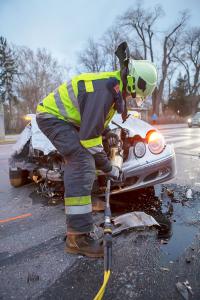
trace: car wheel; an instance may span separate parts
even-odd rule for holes
[[[188,123],[188,127],[191,128],[192,126],[193,125],[189,125]]]
[[[14,187],[19,187],[24,185],[29,182],[28,178],[29,172],[26,170],[19,169],[15,170],[9,169],[9,174],[10,184]]]

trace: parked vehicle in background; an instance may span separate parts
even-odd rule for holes
[[[191,128],[192,126],[196,126],[200,127],[200,112],[196,112],[198,113],[195,113],[192,117],[187,120],[188,124],[188,127]]]

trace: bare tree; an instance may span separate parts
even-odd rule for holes
[[[188,87],[188,91],[191,96],[195,96],[199,93],[200,83],[200,28],[190,28],[186,33],[182,41],[182,49],[175,55],[175,59],[182,65],[185,71],[187,80]]]
[[[18,75],[15,81],[15,88],[16,94],[19,100],[23,102],[26,107],[27,113],[34,113],[38,102],[42,99],[49,93],[57,87],[63,81],[62,74],[62,68],[46,49],[39,49],[35,52],[27,47],[17,47],[16,49],[18,69]]]
[[[99,44],[92,39],[89,39],[87,43],[86,47],[83,51],[79,52],[78,57],[78,63],[80,64],[81,68],[81,70],[79,71],[96,72],[105,71],[106,60]]]
[[[161,6],[156,6],[152,9],[143,9],[139,3],[136,8],[128,10],[121,18],[122,25],[129,29],[133,33],[136,40],[138,39],[138,45],[143,51],[143,59],[150,59],[153,63],[155,59],[155,51],[153,45],[153,38],[155,38],[157,34],[156,29],[156,25],[158,20],[164,13]],[[162,44],[161,71],[159,83],[152,96],[153,107],[153,111],[159,114],[159,106],[161,102],[163,97],[164,87],[167,76],[169,66],[172,62],[172,58],[175,50],[179,42],[185,24],[188,16],[186,12],[182,12],[180,20],[164,35],[164,39],[159,33],[157,43],[161,40],[163,41]],[[160,63],[158,60],[158,66]]]
[[[181,15],[180,19],[174,27],[165,35],[163,43],[163,48],[161,74],[161,78],[159,82],[158,87],[155,91],[153,95],[153,109],[158,115],[159,113],[159,106],[162,100],[164,88],[165,81],[167,77],[168,70],[170,65],[173,61],[174,51],[176,51],[176,47],[179,42],[180,39],[183,32],[184,27],[188,18],[188,14],[186,12],[182,12]]]
[[[119,44],[125,40],[127,41],[128,39],[126,35],[116,26],[113,26],[107,30],[103,36],[101,40],[101,46],[103,50],[106,60],[106,65],[108,70],[117,70],[118,66],[119,68],[118,61],[118,60],[115,54],[115,52]]]
[[[16,66],[14,54],[7,42],[5,38],[1,37],[0,38],[0,101],[3,103],[8,103],[9,105],[9,110],[10,118],[12,118],[12,110],[13,90],[13,79],[15,74],[17,74],[17,66]]]
[[[173,86],[172,85],[174,77],[176,73],[177,67],[178,69],[178,64],[172,63],[174,64],[171,64],[168,70],[166,80],[167,81],[166,94],[167,99],[169,99],[173,89]]]
[[[101,46],[103,50],[106,60],[106,69],[111,70],[116,70],[119,68],[119,64],[117,56],[116,57],[115,52],[120,43],[124,42],[125,41],[129,44],[131,52],[130,51],[130,56],[135,59],[142,59],[142,55],[140,50],[135,42],[131,40],[121,27],[117,26],[114,25],[106,31],[101,40]]]
[[[135,43],[137,43],[137,48],[142,48],[143,50],[143,59],[148,59],[149,57],[153,63],[154,59],[153,42],[153,37],[155,33],[155,29],[154,28],[159,18],[163,15],[163,11],[161,7],[162,6],[156,6],[151,10],[146,10],[142,8],[140,3],[138,2],[136,8],[129,8],[121,18],[121,25],[125,27],[132,33],[133,33],[133,38],[136,38]]]

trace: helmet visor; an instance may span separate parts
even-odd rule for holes
[[[143,98],[147,98],[146,97],[151,95],[153,92],[155,88],[155,84],[150,84],[148,83],[140,77],[139,77],[137,82],[136,85],[136,94],[141,97]]]
[[[139,76],[137,85],[140,90],[142,90],[143,94],[145,92],[147,85],[146,81],[144,80],[140,77]]]

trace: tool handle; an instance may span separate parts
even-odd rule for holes
[[[104,236],[104,271],[106,271],[111,270],[112,260],[112,237],[111,233],[105,233]]]

